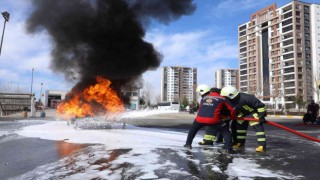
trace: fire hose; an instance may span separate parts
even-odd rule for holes
[[[290,128],[284,126],[274,122],[268,121],[266,123],[271,125],[282,129],[295,134],[297,135],[305,138],[316,142],[320,142],[320,139],[315,138],[311,136],[305,134],[294,130]],[[238,120],[254,121],[259,121],[259,119],[253,118],[238,118]]]

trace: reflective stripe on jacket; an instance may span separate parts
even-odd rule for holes
[[[266,111],[265,104],[263,103],[257,98],[254,95],[243,93],[238,94],[240,95],[239,99],[232,101],[231,102],[236,110],[237,114],[238,117],[242,117],[247,116],[251,114],[257,114],[258,117],[264,117],[267,115]]]

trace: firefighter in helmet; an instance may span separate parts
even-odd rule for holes
[[[231,133],[229,129],[230,124],[229,126],[230,119],[229,114],[230,116],[230,111],[226,108],[225,107],[221,110],[221,114],[220,115],[223,122],[222,127],[218,132],[217,136],[216,136],[213,134],[214,130],[209,126],[206,127],[204,136],[202,141],[197,144],[202,145],[211,145],[211,146],[215,143],[213,142],[219,143],[223,143],[224,140],[222,139],[227,139],[225,138],[231,139]],[[214,87],[210,89],[210,92],[216,92],[220,94],[221,90],[220,88],[216,88]],[[228,131],[226,132],[223,131]],[[228,100],[227,98],[226,100]]]
[[[210,126],[213,132],[212,133],[213,139],[214,139],[217,133],[222,127],[222,123],[220,115],[221,114],[221,110],[225,107],[230,111],[230,117],[235,120],[235,110],[229,102],[217,92],[210,92],[210,90],[209,86],[205,85],[199,85],[196,90],[201,96],[202,97],[200,102],[199,109],[197,113],[196,117],[188,133],[188,135],[185,146],[183,147],[191,148],[191,145],[194,138],[197,133],[201,128],[206,126]],[[233,153],[233,151],[231,143],[231,138],[229,138],[228,143],[226,139],[225,142],[226,152],[228,153]]]
[[[259,118],[259,122],[251,121],[237,120],[236,125],[236,138],[234,138],[234,144],[233,149],[237,149],[245,146],[247,131],[248,125],[252,126],[256,132],[257,139],[258,143],[258,147],[256,148],[256,152],[266,152],[266,138],[263,123],[266,123],[265,116],[267,115],[266,111],[265,104],[258,99],[254,96],[249,94],[244,93],[240,93],[235,87],[229,86],[225,86],[221,91],[221,95],[229,98],[231,103],[236,110],[237,117]]]

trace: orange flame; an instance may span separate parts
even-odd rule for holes
[[[111,85],[111,81],[108,80],[98,75],[96,79],[97,83],[89,87],[78,93],[73,92],[74,96],[70,99],[62,102],[58,105],[57,110],[58,115],[63,117],[63,118],[67,119],[75,117],[81,117],[92,116],[97,115],[102,112],[112,112],[110,113],[119,112],[123,112],[124,110],[123,102],[121,100],[117,95],[117,93],[109,87]]]

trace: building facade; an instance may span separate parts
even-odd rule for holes
[[[238,28],[239,61],[240,91],[256,95],[261,98],[264,102],[274,106],[275,109],[288,108],[295,108],[296,105],[294,101],[297,96],[302,96],[305,101],[310,101],[315,95],[318,90],[316,87],[316,79],[319,79],[319,41],[318,43],[320,30],[319,27],[319,4],[312,4],[299,1],[294,1],[278,8],[275,3],[254,13],[250,17],[250,21],[240,25]]]
[[[197,70],[196,68],[184,67],[172,67],[166,66],[168,67],[162,67],[161,91],[161,102],[182,102],[185,97],[187,99],[189,103],[191,103],[196,100],[196,95],[195,91],[197,84]]]
[[[140,105],[141,89],[139,88],[127,88],[127,89],[122,91],[123,95],[129,98],[129,103],[126,108],[133,110],[137,110],[141,109]],[[146,103],[148,103],[147,101]]]
[[[320,4],[312,4],[311,7],[311,11],[310,15],[311,21],[311,48],[312,56],[311,54],[312,61],[312,65],[314,69],[314,81],[317,81],[316,86],[319,86],[320,74]],[[318,87],[314,87],[315,90],[314,95],[314,100],[318,102],[320,102],[320,91]]]
[[[223,88],[225,86],[233,86],[237,88],[237,89],[239,88],[239,84],[238,82],[239,74],[238,76],[239,70],[237,69],[217,69],[215,73],[215,87],[219,88]]]
[[[68,92],[67,91],[51,90],[45,90],[45,91],[40,100],[41,102],[45,107],[56,108],[59,102],[63,100],[65,100],[65,98]]]

